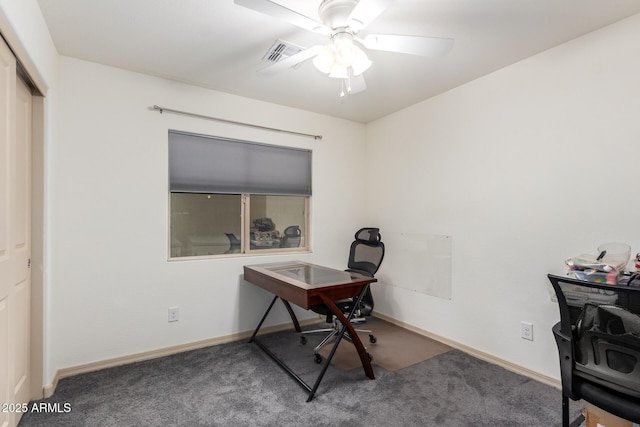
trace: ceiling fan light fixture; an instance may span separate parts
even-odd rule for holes
[[[372,62],[362,50],[355,45],[356,52],[354,60],[351,66],[353,73],[353,75],[357,76],[361,74],[369,68],[372,64]]]
[[[318,54],[313,58],[313,63],[316,68],[323,73],[328,74],[333,70],[335,63],[335,57],[333,48],[330,46],[325,46],[320,49]]]
[[[314,65],[317,69],[333,78],[347,78],[350,72],[354,75],[360,75],[370,67],[372,63],[363,50],[353,44],[352,40],[346,41],[342,40],[337,43],[333,43],[322,48],[313,60]]]
[[[346,67],[350,66],[355,60],[359,48],[353,44],[353,39],[339,39],[334,41],[335,61],[339,64]]]

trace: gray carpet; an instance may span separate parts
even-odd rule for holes
[[[548,427],[561,425],[561,391],[476,359],[456,349],[394,372],[375,366],[376,380],[366,379],[361,367],[346,371],[330,366],[314,400],[306,404],[306,392],[254,344],[235,342],[62,379],[53,396],[43,402],[69,404],[71,412],[48,413],[28,412],[22,418],[19,427],[46,426],[278,426],[439,426],[464,427],[471,426]],[[262,341],[277,352],[308,383],[312,384],[320,368],[313,360],[313,347],[317,339],[310,336],[306,346],[301,346],[297,333],[281,332],[263,337]]]

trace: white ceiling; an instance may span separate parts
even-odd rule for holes
[[[366,123],[413,104],[591,31],[640,12],[639,0],[397,0],[365,30],[371,32],[454,38],[456,43],[447,57],[437,59],[377,51],[367,52],[374,65],[366,72],[367,91],[340,99],[340,81],[329,78],[315,69],[310,61],[271,77],[259,76],[256,71],[268,64],[261,59],[277,38],[305,48],[324,42],[323,37],[280,20],[234,4],[233,0],[38,0],[58,52],[63,55],[194,84],[216,90]],[[316,10],[321,0],[272,0],[291,9],[318,19]]]

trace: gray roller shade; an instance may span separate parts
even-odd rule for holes
[[[296,195],[311,196],[311,150],[284,147],[173,131],[169,131],[169,186],[171,192],[246,194]]]

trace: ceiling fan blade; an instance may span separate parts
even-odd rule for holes
[[[349,86],[350,88],[348,92],[349,95],[357,94],[366,90],[366,85],[365,81],[364,76],[365,75],[361,74],[357,76],[351,76],[349,80]]]
[[[347,19],[347,22],[352,29],[357,32],[364,28],[379,16],[394,0],[360,0],[355,7]]]
[[[328,35],[331,31],[325,25],[297,12],[269,0],[234,0],[235,4],[263,13],[280,19],[307,30],[322,34]]]
[[[295,66],[317,55],[322,46],[318,45],[302,51],[284,59],[282,59],[275,63],[269,65],[257,71],[260,76],[271,76],[281,71]]]
[[[374,50],[379,50],[424,56],[441,57],[449,53],[453,46],[455,40],[448,38],[442,38],[400,35],[376,34],[369,34],[364,38],[363,43],[366,48]]]

